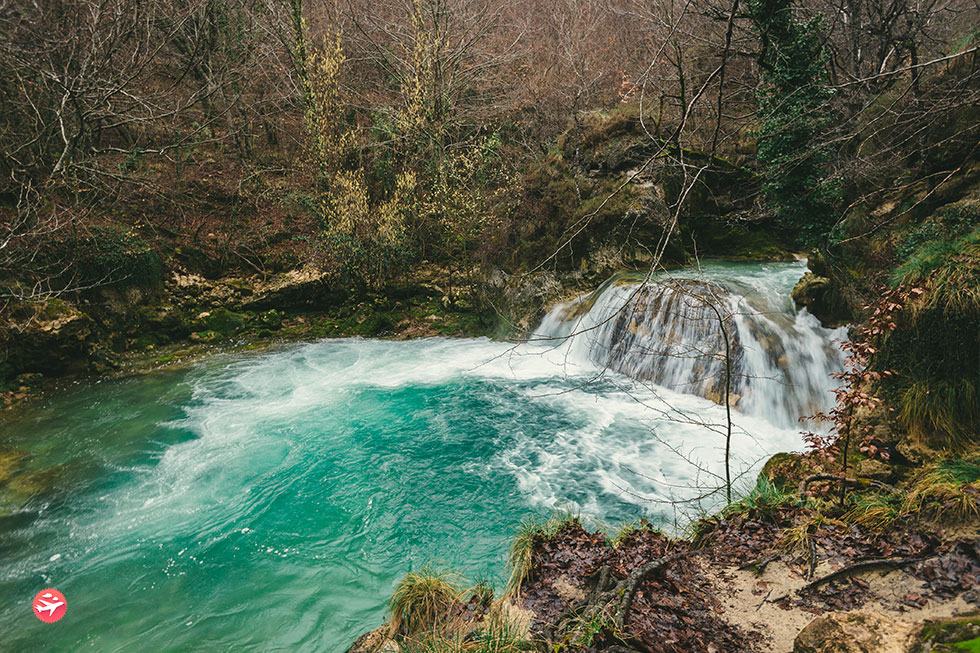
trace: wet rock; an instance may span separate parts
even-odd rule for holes
[[[815,618],[795,638],[793,653],[900,653],[907,650],[906,644],[911,630],[907,625],[889,618],[879,613],[858,611],[854,612],[829,614]]]

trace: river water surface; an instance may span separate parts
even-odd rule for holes
[[[565,506],[609,525],[643,516],[673,527],[693,511],[718,507],[725,410],[686,386],[663,387],[648,373],[640,383],[613,369],[580,335],[567,341],[546,339],[519,346],[482,339],[394,341],[339,339],[281,347],[258,354],[222,354],[190,369],[85,385],[45,401],[0,429],[0,453],[21,455],[18,481],[0,493],[0,649],[15,651],[310,650],[343,651],[357,635],[382,623],[385,601],[399,577],[432,561],[502,586],[508,537],[523,518]],[[805,266],[792,264],[708,265],[706,273],[787,334],[780,356],[810,369],[802,378],[767,378],[736,414],[734,470],[743,491],[768,454],[802,447],[798,427],[786,418],[801,391],[817,406],[829,405],[832,382],[826,375],[841,365],[830,333],[792,307],[787,294]],[[42,624],[31,614],[31,598],[44,587],[55,587],[67,595],[68,614],[55,625]],[[552,314],[538,332],[548,338],[576,331]],[[747,378],[762,345],[747,334],[743,342]],[[601,298],[582,320],[600,320],[610,302]],[[664,501],[704,495],[706,500],[673,507]],[[770,395],[785,409],[766,409]],[[778,376],[770,355],[766,374]]]

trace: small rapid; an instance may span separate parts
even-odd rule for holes
[[[345,650],[357,635],[382,623],[386,601],[399,577],[430,562],[502,586],[507,543],[520,520],[564,507],[610,525],[644,516],[670,529],[721,503],[725,412],[708,380],[717,375],[717,332],[692,325],[700,308],[653,286],[638,294],[636,278],[618,278],[588,297],[551,311],[532,342],[517,344],[478,339],[392,341],[341,339],[286,345],[258,353],[221,354],[189,369],[83,385],[47,400],[0,428],[0,468],[10,482],[0,486],[0,636],[5,651],[33,651],[40,640],[53,650]],[[758,265],[719,264],[674,276],[713,289],[729,308],[739,351],[733,469],[738,491],[747,491],[768,455],[802,447],[794,413],[829,407],[834,336],[789,302],[789,290],[803,272],[802,263]],[[42,624],[30,613],[31,596],[44,587],[55,587],[67,595],[68,613],[56,626]],[[625,300],[632,302],[621,320],[611,311]]]

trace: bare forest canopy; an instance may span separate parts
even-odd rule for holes
[[[96,243],[100,252],[147,253],[158,240],[200,247],[256,271],[311,261],[358,287],[372,287],[420,260],[443,261],[462,270],[504,258],[536,229],[574,235],[580,222],[547,223],[554,216],[540,206],[542,168],[571,178],[571,201],[583,202],[591,147],[625,129],[649,142],[636,172],[657,163],[669,165],[675,178],[667,200],[675,220],[697,184],[719,168],[744,174],[740,202],[775,218],[805,246],[847,239],[841,220],[865,198],[925,179],[943,180],[976,155],[980,7],[976,0],[713,0],[648,2],[636,0],[344,0],[64,0],[0,5],[0,269],[7,297],[29,298],[111,281],[119,268],[97,261],[86,271],[65,256]],[[284,232],[303,247],[287,251],[276,247]]]

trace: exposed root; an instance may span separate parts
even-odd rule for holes
[[[842,482],[848,486],[860,488],[872,487],[889,491],[894,493],[899,491],[895,487],[879,481],[871,479],[843,477],[835,474],[813,474],[803,479],[800,483],[798,489],[798,493],[801,497],[805,496],[806,490],[810,484],[819,481],[831,481]]]
[[[662,569],[666,566],[694,552],[686,550],[667,555],[636,568],[625,578],[617,582],[612,574],[612,569],[606,564],[593,574],[594,584],[588,596],[570,607],[553,625],[545,630],[545,639],[552,645],[559,640],[574,639],[581,624],[585,623],[606,622],[614,632],[622,632],[640,584],[648,576]],[[623,653],[629,653],[633,650],[623,646],[617,646],[606,651],[619,651]]]
[[[831,581],[859,572],[882,567],[903,567],[914,562],[919,562],[922,558],[916,557],[902,557],[900,558],[891,558],[867,560],[862,561],[851,564],[811,582],[799,590],[799,594],[803,594]]]

